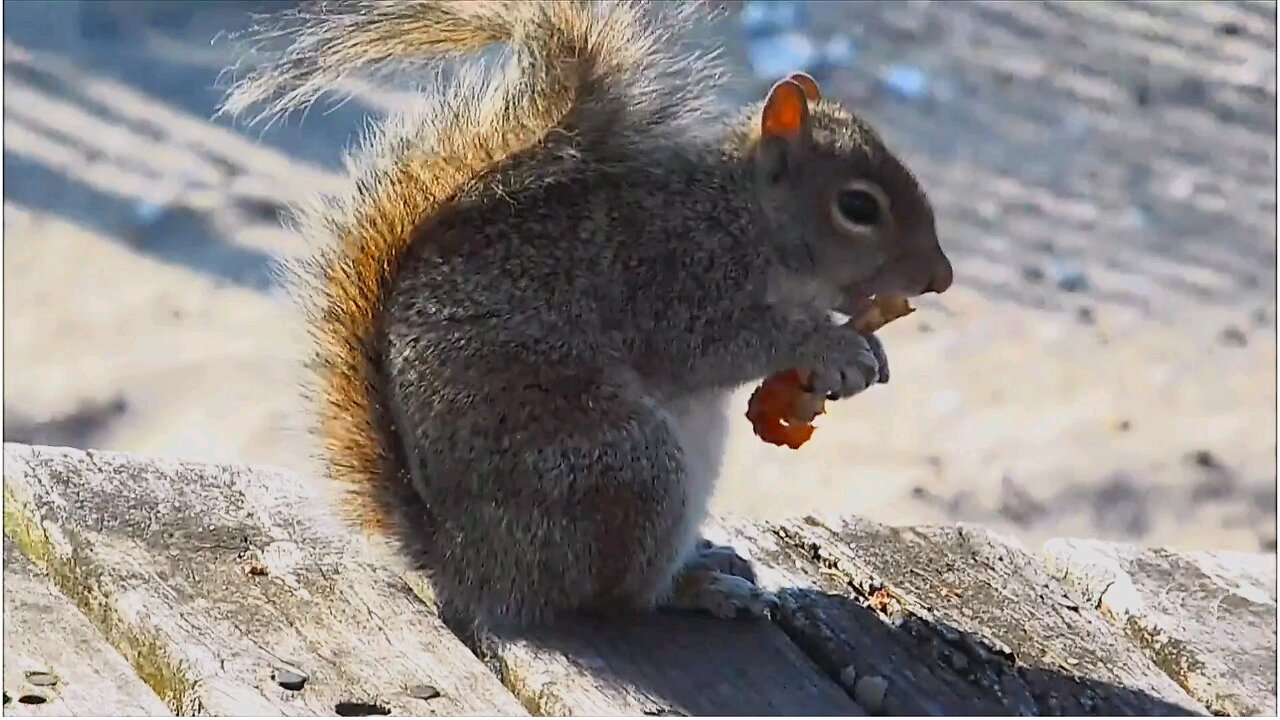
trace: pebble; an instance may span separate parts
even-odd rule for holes
[[[1216,32],[1223,35],[1232,36],[1237,36],[1243,33],[1243,28],[1239,23],[1232,21],[1227,21],[1218,24],[1215,28]]]
[[[308,676],[298,671],[291,669],[281,668],[275,670],[273,674],[273,678],[278,685],[284,689],[296,692],[302,690],[308,680]]]
[[[879,676],[869,676],[858,679],[855,684],[853,692],[855,701],[864,709],[873,714],[879,713],[883,710],[889,682],[884,678]]]
[[[1246,334],[1237,326],[1232,325],[1224,328],[1220,333],[1218,338],[1220,343],[1229,347],[1245,347],[1248,343]]]
[[[1211,451],[1205,449],[1201,449],[1193,452],[1188,455],[1188,460],[1193,464],[1199,467],[1207,469],[1222,469],[1224,466],[1220,459]]]
[[[1076,317],[1079,322],[1085,325],[1094,325],[1096,322],[1096,317],[1092,308],[1088,307],[1079,307],[1076,312]]]
[[[839,681],[846,689],[853,690],[856,684],[858,678],[856,669],[852,664],[842,669],[839,674]]]
[[[408,691],[408,695],[413,698],[423,700],[430,700],[438,697],[442,694],[435,686],[427,684],[412,686]]]
[[[287,206],[273,198],[243,196],[235,198],[233,205],[256,221],[273,224],[278,223],[282,217],[286,217],[288,213]]]
[[[1051,271],[1055,283],[1058,288],[1067,292],[1077,292],[1087,290],[1089,286],[1088,278],[1082,269],[1073,266],[1063,261],[1055,259]]]
[[[39,671],[32,671],[25,674],[26,681],[32,685],[39,687],[51,687],[58,684],[58,678],[54,673]]]

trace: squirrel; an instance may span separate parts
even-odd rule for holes
[[[231,86],[222,106],[230,114],[264,106],[263,117],[307,106],[357,71],[422,61],[429,68],[494,45],[503,49],[497,70],[468,62],[422,95],[419,105],[374,128],[348,163],[353,179],[345,193],[317,198],[296,210],[299,230],[320,245],[289,273],[315,340],[309,385],[327,478],[342,488],[341,508],[352,522],[393,543],[430,581],[441,613],[476,626],[527,626],[574,613],[624,613],[674,609],[730,617],[767,617],[777,601],[757,584],[749,561],[699,535],[724,449],[730,392],[783,368],[805,368],[810,392],[839,400],[889,378],[880,342],[833,321],[832,312],[875,295],[941,293],[952,284],[952,266],[938,243],[933,208],[913,175],[867,123],[828,98],[804,72],[778,79],[764,99],[736,113],[720,113],[713,99],[724,77],[717,55],[686,50],[677,42],[688,27],[712,14],[698,2],[420,0],[390,3],[358,0],[303,6],[258,37],[292,34],[292,42]]]

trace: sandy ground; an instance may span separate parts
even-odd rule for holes
[[[860,513],[889,523],[981,522],[1034,542],[1062,533],[1200,548],[1276,549],[1276,27],[1274,3],[865,3],[812,5],[806,22],[821,42],[840,32],[856,43],[857,62],[821,73],[824,88],[868,116],[916,170],[938,208],[940,232],[956,266],[957,286],[882,333],[893,363],[894,383],[833,407],[813,441],[798,452],[764,446],[739,421],[715,504],[719,510],[771,516],[820,511]],[[4,110],[4,439],[308,468],[306,441],[295,432],[297,322],[268,272],[272,258],[296,255],[305,245],[280,227],[277,215],[288,201],[337,180],[337,158],[365,119],[395,105],[395,92],[366,93],[331,113],[316,111],[264,132],[212,121],[218,71],[233,59],[229,45],[208,42],[218,31],[242,28],[254,3],[5,3]],[[907,101],[886,91],[876,77],[894,62],[911,62],[928,73],[930,97]],[[746,69],[748,45],[733,18],[716,30],[739,71],[742,97],[764,87]]]

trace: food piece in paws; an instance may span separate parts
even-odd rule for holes
[[[815,429],[811,421],[825,411],[825,398],[804,391],[805,379],[799,370],[789,369],[772,375],[765,379],[750,397],[746,416],[752,423],[755,434],[767,443],[797,449],[810,439]]]
[[[811,420],[825,412],[825,398],[805,391],[806,379],[799,370],[791,369],[768,376],[750,397],[746,416],[752,423],[755,434],[767,443],[797,449],[811,438],[816,429]],[[865,335],[870,335],[888,323],[912,313],[915,309],[910,305],[906,296],[886,296],[864,301],[864,306],[851,321],[856,330]]]
[[[853,319],[855,329],[864,335],[874,333],[889,322],[913,313],[915,309],[910,304],[906,296],[887,296],[876,298],[870,301],[867,308]]]

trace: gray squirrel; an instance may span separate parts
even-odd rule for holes
[[[300,229],[319,246],[293,269],[315,343],[309,384],[328,477],[342,488],[341,509],[355,524],[395,542],[408,560],[428,573],[442,611],[455,619],[491,626],[537,624],[570,612],[626,613],[671,606],[727,617],[767,615],[774,598],[757,586],[749,562],[698,535],[720,464],[732,390],[781,369],[804,368],[810,393],[845,399],[889,377],[879,341],[832,321],[830,313],[877,295],[943,293],[952,283],[952,268],[937,240],[933,210],[917,181],[868,124],[819,93],[818,83],[802,72],[779,80],[762,101],[727,119],[713,111],[722,68],[710,56],[677,50],[680,35],[707,12],[701,3],[420,1],[328,2],[291,13],[292,45],[236,83],[223,107],[234,114],[260,104],[269,115],[303,107],[359,69],[459,56],[499,43],[506,51],[496,72],[466,65],[414,110],[375,129],[353,163],[350,187],[299,209]]]

